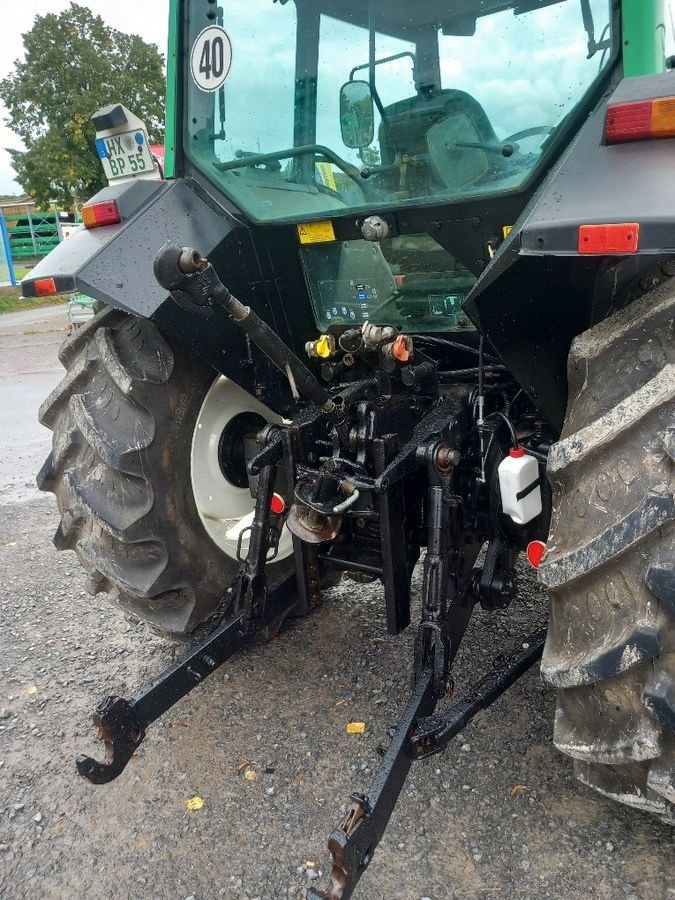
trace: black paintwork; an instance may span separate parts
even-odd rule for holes
[[[252,225],[195,172],[195,177],[168,183],[141,181],[109,188],[93,199],[117,197],[124,220],[122,224],[77,232],[37,266],[23,283],[25,295],[34,295],[33,281],[54,276],[58,290],[78,290],[113,306],[154,320],[167,335],[190,349],[197,356],[262,399],[275,410],[286,413],[292,408],[288,389],[255,347],[248,344],[221,309],[207,320],[174,304],[153,278],[151,265],[159,247],[167,240],[197,248],[208,257],[230,290],[260,315],[298,355],[304,355],[304,343],[316,337],[317,331],[309,314],[310,304],[300,260],[297,232],[294,225]],[[504,224],[514,221],[532,189],[487,201],[466,202],[443,208],[429,206],[392,212],[391,217],[397,234],[429,233],[477,275],[487,263],[487,242],[496,241]],[[337,239],[343,241],[362,237],[353,215],[333,219]],[[137,210],[130,198],[142,196],[145,205]],[[131,211],[128,218],[122,208],[127,202]]]
[[[297,410],[289,395],[288,384],[248,338],[258,341],[272,359],[285,361],[315,335],[294,225],[260,226],[249,222],[199,174],[188,169],[184,180],[152,187],[123,187],[125,224],[78,235],[33,273],[33,279],[50,275],[130,312],[155,319],[162,331],[281,412],[293,412],[293,420],[253,460],[258,477],[253,534],[246,559],[222,603],[234,617],[185,661],[171,668],[129,703],[118,699],[98,711],[117,757],[112,765],[80,760],[82,775],[103,782],[119,773],[150,722],[215,668],[259,621],[268,622],[275,593],[267,593],[264,569],[270,520],[269,502],[278,465],[288,480],[287,495],[301,511],[300,484],[319,485],[328,472],[335,486],[349,485],[358,504],[343,513],[340,528],[319,551],[294,534],[296,611],[306,612],[319,600],[321,573],[331,567],[384,578],[388,629],[395,634],[410,623],[410,575],[422,543],[426,545],[421,622],[415,643],[414,691],[367,798],[360,798],[332,840],[334,893],[312,892],[312,897],[348,897],[372,857],[414,756],[441,749],[475,712],[490,703],[541,654],[543,635],[533,636],[530,647],[482,682],[442,720],[425,720],[449,685],[449,671],[476,600],[491,608],[506,605],[514,596],[512,558],[532,538],[546,536],[549,505],[531,530],[504,523],[495,486],[497,464],[509,447],[497,426],[477,423],[471,369],[449,372],[432,365],[423,378],[419,362],[407,376],[378,350],[355,348],[362,379],[336,385],[330,402]],[[384,211],[395,234],[429,233],[480,278],[466,308],[554,428],[560,429],[566,394],[565,363],[571,338],[624,302],[643,270],[675,249],[669,223],[674,187],[664,188],[663,170],[672,140],[612,148],[602,145],[605,100],[596,96],[597,108],[580,129],[581,109],[560,128],[539,174],[520,192],[460,203]],[[152,277],[152,260],[165,240],[200,249],[228,287],[220,292],[224,307],[204,312],[168,298]],[[581,257],[575,248],[579,224],[639,219],[642,227],[640,253],[630,258]],[[495,376],[487,402],[503,408],[528,431],[528,449],[543,463],[552,437],[507,374],[489,366]],[[263,320],[245,333],[227,316],[231,290]],[[362,237],[352,214],[333,219],[339,241]],[[649,699],[663,716],[673,716],[671,681]],[[516,227],[488,265],[488,246],[498,247],[504,224]],[[471,568],[485,539],[491,540],[482,571]],[[285,592],[278,613],[290,608]]]
[[[93,124],[97,132],[120,127],[127,124],[127,118],[123,108],[120,104],[112,104],[97,111],[92,117]]]

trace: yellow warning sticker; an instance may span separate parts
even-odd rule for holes
[[[503,226],[503,238],[506,239],[509,235],[513,229],[513,225],[506,225],[508,226]]]
[[[299,238],[301,244],[308,244],[335,241],[335,235],[333,225],[331,221],[316,222],[299,224],[297,226]]]

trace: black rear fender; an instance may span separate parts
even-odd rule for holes
[[[156,281],[152,269],[154,257],[163,243],[170,240],[184,246],[194,246],[210,258],[232,290],[241,291],[245,280],[245,268],[239,256],[237,241],[231,239],[236,223],[189,182],[180,180],[169,182],[135,180],[121,185],[111,185],[89,201],[116,199],[122,223],[88,230],[82,227],[56,248],[30,272],[30,276],[22,281],[24,296],[36,296],[35,281],[52,277],[59,292],[79,291],[120,310],[155,321],[166,335],[190,349],[192,353],[257,396],[275,410],[284,411],[288,393],[278,377],[256,378],[255,367],[246,364],[251,355],[243,334],[221,309],[208,318],[178,307]]]
[[[675,256],[675,180],[672,176],[675,153],[675,138],[639,140],[611,145],[604,140],[607,105],[675,95],[675,73],[625,79],[609,90],[542,184],[467,299],[464,307],[550,422],[559,429],[562,425],[567,397],[566,362],[572,338],[655,285],[653,279],[661,277],[663,264]],[[638,239],[632,252],[586,253],[581,225],[627,224],[624,238]]]

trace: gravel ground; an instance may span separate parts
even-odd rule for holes
[[[0,896],[10,898],[217,898],[274,900],[302,897],[312,877],[327,877],[326,839],[351,791],[366,789],[381,746],[406,697],[412,633],[393,638],[386,635],[379,590],[344,581],[307,620],[290,625],[278,639],[239,654],[156,724],[123,775],[110,786],[93,787],[76,776],[75,753],[97,751],[89,716],[101,697],[113,691],[127,694],[183,650],[126,619],[102,597],[89,598],[74,555],[55,551],[49,541],[58,521],[51,497],[0,508]],[[647,816],[605,801],[574,781],[570,764],[550,745],[554,699],[533,670],[489,710],[479,715],[444,754],[415,766],[387,832],[354,897],[447,900],[454,898],[675,898],[673,831]],[[524,579],[521,600],[507,614],[478,615],[455,667],[460,690],[496,655],[542,621],[546,604],[531,580]],[[349,719],[367,722],[366,734],[350,736],[344,730]],[[185,802],[198,795],[204,807],[188,813]],[[247,781],[240,766],[247,761],[257,778]]]

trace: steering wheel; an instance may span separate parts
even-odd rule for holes
[[[502,142],[502,152],[504,156],[511,156],[515,151],[519,149],[517,142],[538,135],[547,135],[554,131],[554,126],[548,125],[541,125],[528,128],[514,133],[505,138]],[[511,152],[504,152],[508,148]]]
[[[223,162],[213,162],[214,167],[219,171],[227,171],[239,168],[262,165],[281,160],[312,154],[316,157],[325,157],[328,161],[332,162],[359,187],[365,197],[369,195],[367,187],[361,174],[363,170],[344,160],[326,145],[310,144],[262,154],[248,154],[236,159]]]
[[[450,151],[460,148],[465,149],[481,149],[487,152],[498,154],[508,158],[518,149],[514,144],[520,140],[524,140],[530,137],[541,134],[549,134],[554,130],[554,126],[544,125],[536,126],[513,133],[502,140],[496,145],[485,144],[480,142],[454,141],[446,141],[446,148]]]
[[[548,134],[552,132],[555,126],[547,125],[541,125],[525,129],[514,133],[505,138],[502,143],[510,143],[515,142],[540,134]]]

